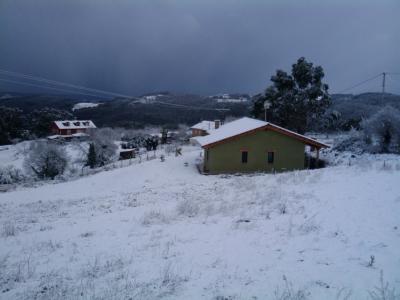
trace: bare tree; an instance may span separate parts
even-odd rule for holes
[[[35,142],[37,143],[32,143],[30,151],[24,162],[24,166],[27,172],[34,175],[40,179],[45,179],[49,178],[53,180],[57,176],[63,174],[67,166],[68,162],[68,157],[65,149],[60,146],[54,144],[50,144],[46,142]]]

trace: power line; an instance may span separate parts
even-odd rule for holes
[[[358,83],[352,86],[338,92],[336,93],[339,94],[340,94],[344,92],[355,88],[366,83],[379,77],[382,76],[383,73],[379,73],[381,74],[375,75],[375,76]]]
[[[83,90],[88,92],[104,94],[115,97],[133,98],[132,97],[132,96],[106,91],[77,85],[58,81],[48,79],[41,77],[26,74],[0,69],[0,74],[6,75],[7,76],[11,76],[23,78],[30,80],[37,81],[54,85],[58,85],[67,87],[75,89]]]
[[[74,94],[78,94],[88,96],[97,97],[101,97],[98,95],[84,92],[54,87],[41,85],[27,82],[4,79],[0,78],[0,81],[21,85],[31,86],[39,88],[49,89]],[[154,101],[154,103],[181,108],[192,109],[196,110],[219,111],[230,111],[230,109],[223,108],[217,109],[219,108],[208,108],[192,106],[180,104],[171,103],[160,101]],[[106,92],[111,94],[122,95],[120,94],[112,93],[110,92]],[[133,97],[127,96],[123,98],[131,98]],[[139,99],[138,101],[133,101],[136,103],[140,103]],[[0,68],[0,74],[2,70]],[[66,84],[64,85],[68,85],[70,84]],[[91,90],[93,89],[88,89]]]
[[[210,108],[198,107],[185,105],[179,104],[170,103],[166,102],[158,101],[154,101],[154,103],[155,103],[172,106],[177,107],[192,109],[202,110],[217,111],[230,111],[230,109],[224,108],[219,109],[217,108]]]
[[[3,79],[0,78],[0,81],[16,84],[23,85],[31,86],[41,88],[49,89],[54,90],[71,93],[73,94],[77,94],[95,97],[99,98],[99,96],[97,95],[86,93],[81,92],[77,91],[73,91],[65,89],[58,88],[45,86],[38,85],[31,83],[24,82],[11,80]]]

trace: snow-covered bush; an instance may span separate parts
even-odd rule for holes
[[[349,133],[346,138],[343,139],[343,138],[335,140],[334,145],[334,150],[341,151],[348,151],[359,154],[364,153],[366,148],[365,146],[365,142],[364,137],[362,132],[352,129]]]
[[[144,214],[141,221],[142,225],[149,226],[149,225],[158,224],[165,224],[169,222],[168,218],[162,213],[160,211],[156,211],[152,210]]]
[[[0,167],[0,184],[12,184],[17,183],[22,181],[26,178],[25,177],[20,169],[16,168],[13,166],[7,166],[3,167]]]
[[[309,295],[308,291],[307,291],[303,289],[296,289],[294,288],[292,283],[288,281],[288,280],[285,275],[283,277],[284,283],[284,287],[277,287],[274,292],[274,299],[279,300],[305,300],[309,298],[308,295]]]
[[[117,158],[117,146],[114,141],[116,140],[116,134],[112,129],[108,128],[101,129],[97,129],[91,133],[92,142],[95,156],[95,162],[93,162],[93,166],[103,166],[107,164],[116,160]]]
[[[386,106],[369,118],[361,121],[361,131],[352,130],[346,139],[340,141],[335,145],[334,149],[340,151],[350,151],[356,153],[368,152],[371,153],[400,153],[400,111],[390,106]]]
[[[16,231],[15,224],[12,222],[8,221],[3,224],[3,232],[2,232],[4,237],[16,236]]]
[[[198,204],[193,202],[193,201],[186,199],[185,199],[177,205],[177,211],[179,215],[184,215],[188,217],[195,217],[199,212],[200,208]]]
[[[381,270],[380,274],[380,278],[379,285],[374,288],[374,290],[368,292],[371,300],[398,300],[400,299],[400,295],[396,292],[395,288],[390,287],[388,282],[385,282],[383,276],[383,271]]]
[[[33,175],[40,179],[48,179],[46,178],[54,179],[55,177],[63,174],[68,164],[68,157],[66,151],[63,147],[45,142],[35,142],[37,143],[32,143],[30,151],[28,155],[24,161],[24,166],[27,172],[28,173]]]
[[[364,139],[365,142],[370,151],[370,152],[389,153],[400,153],[400,111],[390,106],[386,106],[379,111],[371,117],[367,119],[362,121],[361,125],[363,129]]]
[[[173,144],[169,144],[165,146],[165,152],[169,155],[175,152],[177,147],[177,146]]]

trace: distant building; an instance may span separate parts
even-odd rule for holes
[[[220,120],[217,120],[213,121],[202,121],[194,125],[190,128],[192,132],[192,137],[200,136],[204,136],[209,134],[213,131],[217,129],[221,126],[221,122]]]
[[[92,130],[96,128],[97,128],[94,123],[90,120],[64,120],[62,121],[54,121],[51,126],[51,132],[53,135],[68,136],[81,136],[87,134]]]
[[[193,138],[200,144],[204,150],[203,161],[201,168],[203,172],[213,174],[223,173],[266,172],[297,170],[303,169],[307,167],[305,163],[305,146],[307,145],[316,152],[316,161],[319,157],[319,150],[328,146],[315,140],[278,126],[271,123],[245,117],[226,124],[220,128],[215,130],[210,135]]]

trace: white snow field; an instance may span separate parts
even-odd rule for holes
[[[73,106],[72,111],[73,111],[85,108],[91,108],[96,107],[100,105],[100,103],[86,102],[80,102],[82,103],[78,103]]]
[[[98,174],[69,182],[43,185],[36,188],[23,188],[0,195],[0,299],[268,299],[369,299],[370,293],[378,286],[381,271],[385,282],[399,293],[400,279],[400,160],[394,156],[369,156],[362,159],[354,159],[349,167],[346,158],[342,165],[316,170],[309,170],[279,174],[259,174],[236,176],[207,176],[198,174],[195,163],[201,151],[187,147],[181,157],[167,156],[164,163],[158,159]]]

